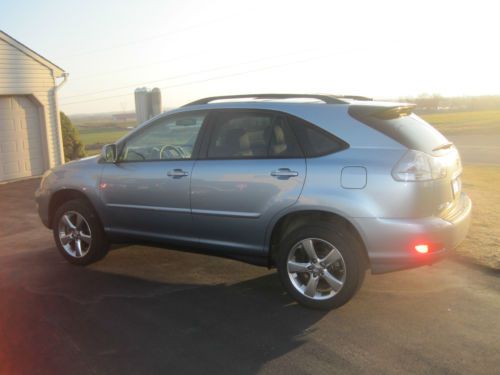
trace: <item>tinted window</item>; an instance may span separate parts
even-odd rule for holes
[[[423,152],[432,153],[434,149],[449,143],[449,142],[442,134],[429,124],[415,114],[411,115],[389,120],[385,120],[383,124],[380,124],[380,129],[384,129],[387,134],[410,149],[418,150]]]
[[[161,160],[176,159],[190,159],[192,154],[195,143],[202,124],[206,115],[205,113],[198,113],[194,114],[187,114],[174,117],[160,119],[144,128],[130,138],[126,143],[121,154],[121,161],[127,161]]]
[[[344,149],[349,146],[344,142],[330,133],[319,128],[303,120],[292,118],[288,120],[298,138],[307,157],[315,157],[330,154]]]
[[[418,116],[413,113],[408,115],[401,115],[401,117],[394,116],[394,118],[380,118],[373,116],[354,116],[359,120],[371,127],[381,132],[410,149],[416,150],[432,154],[434,150],[450,142],[437,130]]]
[[[256,112],[248,113],[239,113],[229,113],[219,114],[214,122],[213,128],[208,151],[208,158],[233,158],[237,159],[244,158],[287,157],[303,157],[300,148],[284,117],[270,113],[260,113]]]

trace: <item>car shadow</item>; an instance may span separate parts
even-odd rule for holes
[[[495,268],[489,267],[483,264],[478,263],[473,259],[469,257],[460,254],[456,252],[449,253],[448,259],[449,259],[469,268],[480,271],[484,274],[492,276],[500,277],[500,268]]]
[[[315,324],[327,313],[301,308],[285,294],[275,273],[260,276],[232,284],[220,283],[213,285],[193,283],[157,282],[70,265],[61,260],[54,248],[39,252],[6,258],[1,266],[4,276],[0,291],[3,308],[0,313],[0,328],[3,338],[0,342],[0,373],[117,373],[121,374],[178,373],[256,373],[266,363],[296,349],[314,329]]]

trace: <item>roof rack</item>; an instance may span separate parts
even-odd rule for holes
[[[184,105],[187,106],[207,104],[213,101],[219,100],[230,99],[239,99],[243,98],[260,99],[281,99],[304,98],[308,98],[321,100],[327,104],[346,104],[346,102],[340,98],[354,99],[355,97],[346,96],[342,96],[338,97],[333,95],[309,94],[243,94],[245,95],[240,95],[218,96],[203,98]],[[365,98],[363,99],[357,99],[360,100],[371,100],[363,97],[356,97],[357,98]]]

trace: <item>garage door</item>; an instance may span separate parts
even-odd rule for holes
[[[0,96],[0,181],[38,175],[42,174],[44,170],[44,165],[42,136],[37,107],[35,103],[25,96]]]

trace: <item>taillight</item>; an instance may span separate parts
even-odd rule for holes
[[[434,157],[423,152],[415,150],[409,150],[400,160],[392,170],[392,175],[395,180],[408,182],[413,181],[427,181],[446,177],[447,169],[445,164],[440,157]]]
[[[415,249],[418,253],[425,254],[429,252],[429,246],[426,244],[419,244],[414,246]]]

